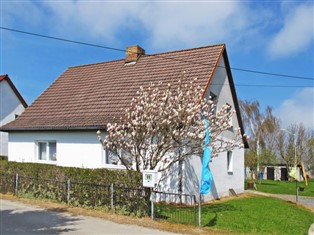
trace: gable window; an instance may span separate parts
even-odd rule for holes
[[[210,92],[210,97],[209,98],[215,105],[214,115],[215,113],[216,115],[217,107],[218,99],[217,95],[216,95],[212,92]]]
[[[41,161],[54,161],[58,160],[56,158],[57,150],[56,141],[38,141],[37,144],[37,152],[38,160]]]
[[[232,106],[230,104],[226,103],[227,107],[228,107],[227,110],[228,113],[232,111]],[[233,127],[232,118],[232,116],[229,121],[230,128],[231,127]]]
[[[227,151],[227,171],[228,173],[232,173],[233,171],[233,156],[232,151]]]

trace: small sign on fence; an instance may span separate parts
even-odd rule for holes
[[[155,188],[157,184],[157,171],[151,170],[144,170],[142,171],[143,177],[143,185],[144,187]]]

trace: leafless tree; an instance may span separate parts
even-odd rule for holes
[[[249,136],[249,141],[250,151],[246,151],[246,166],[248,166],[252,172],[256,174],[259,169],[263,167],[263,165],[272,164],[276,163],[276,158],[275,154],[276,150],[276,142],[278,133],[280,129],[280,123],[278,119],[273,115],[271,107],[267,106],[264,113],[261,112],[259,102],[255,100],[253,101],[240,101],[240,107],[244,125],[245,131]]]

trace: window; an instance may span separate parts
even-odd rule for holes
[[[232,106],[230,104],[226,103],[227,107],[228,105],[227,112],[231,112],[232,110]],[[232,116],[229,121],[229,124],[231,128],[233,127],[232,118]]]
[[[119,158],[115,153],[114,151],[109,148],[105,148],[103,151],[103,163],[104,167],[108,168],[119,169],[127,169]],[[122,157],[125,164],[131,164],[131,159],[127,157],[127,155],[126,153],[121,151],[122,150],[118,150],[118,154]]]
[[[209,98],[215,105],[214,115],[215,113],[216,115],[217,107],[217,102],[218,104],[217,100],[218,101],[217,95],[216,95],[212,92],[210,92],[210,97]]]
[[[104,151],[104,164],[121,165],[121,162],[119,158],[111,149],[107,148],[105,148]],[[120,156],[121,155],[121,151],[119,151]]]
[[[38,160],[43,161],[56,161],[56,151],[57,153],[56,142],[54,141],[39,141],[37,142],[38,150]]]
[[[227,169],[228,173],[234,172],[233,171],[233,156],[232,151],[227,151]]]

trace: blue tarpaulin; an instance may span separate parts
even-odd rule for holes
[[[209,164],[211,159],[211,153],[210,148],[208,145],[210,142],[210,132],[208,127],[209,125],[209,121],[204,118],[206,129],[205,136],[205,140],[203,156],[202,167],[202,172],[200,190],[200,194],[207,194],[210,192],[212,181],[212,174],[209,168]]]

